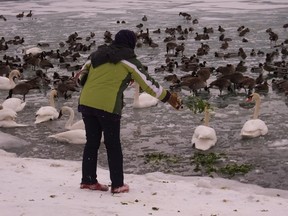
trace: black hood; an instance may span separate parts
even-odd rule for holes
[[[133,31],[125,29],[122,29],[124,30],[120,30],[115,36],[114,44],[115,42],[115,44],[127,46],[132,49],[135,49],[136,43],[136,35]]]
[[[134,52],[134,49],[132,49],[126,46],[118,45],[114,43],[110,44],[112,45],[105,45],[99,46],[97,50],[90,55],[92,65],[94,68],[102,64],[110,62],[115,64],[121,61],[122,60],[128,60],[132,58],[135,58],[136,56]]]

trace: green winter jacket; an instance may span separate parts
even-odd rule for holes
[[[127,47],[112,44],[108,46],[105,45],[98,48],[99,49],[90,55],[91,63],[85,65],[85,69],[89,71],[88,75],[80,95],[78,111],[85,112],[86,108],[90,109],[91,108],[101,110],[115,114],[120,115],[123,107],[123,92],[128,87],[129,83],[133,80],[139,84],[142,90],[164,102],[165,102],[169,99],[170,95],[169,91],[166,90],[148,74],[145,68],[136,57],[134,50]]]

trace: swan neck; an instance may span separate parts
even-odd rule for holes
[[[10,72],[9,77],[9,81],[13,86],[15,84],[16,85],[14,80],[15,74],[14,72]]]
[[[54,96],[53,92],[50,96],[49,100],[50,106],[54,107],[55,109],[55,103]]]
[[[72,125],[75,115],[74,116],[74,111],[71,109],[67,109],[69,110],[69,114],[70,114],[68,119],[65,125],[65,128],[70,129]]]
[[[258,97],[255,98],[255,104],[256,102],[255,107],[254,114],[253,115],[253,119],[257,119],[259,115],[260,109],[260,105],[261,99]]]
[[[204,125],[207,126],[209,125],[209,121],[210,117],[208,108],[206,105],[204,112]]]

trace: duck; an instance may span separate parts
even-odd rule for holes
[[[86,131],[83,129],[73,129],[75,130],[70,130],[66,131],[51,135],[47,136],[50,138],[56,139],[58,141],[73,144],[77,144],[84,145],[86,142]]]
[[[59,114],[55,107],[55,103],[54,99],[57,95],[57,90],[53,89],[50,91],[49,100],[50,105],[48,106],[43,106],[39,108],[36,112],[36,119],[34,123],[35,124],[41,123],[46,121],[58,119],[59,115]]]
[[[257,84],[254,88],[256,93],[260,93],[259,94],[261,93],[264,94],[269,92],[269,85],[266,79],[263,83],[261,83]]]
[[[245,67],[245,62],[242,60],[240,60],[240,61],[237,65],[235,69],[235,72],[246,72],[248,67],[246,65]]]
[[[268,128],[265,122],[262,120],[258,118],[259,114],[260,108],[261,99],[259,94],[254,92],[254,93],[249,96],[246,101],[249,102],[255,101],[255,108],[253,116],[253,118],[245,122],[241,130],[240,134],[242,138],[253,138],[266,135],[268,132]]]
[[[145,14],[142,18],[142,21],[147,21],[148,20],[146,15]]]
[[[19,70],[15,69],[13,70],[9,73],[9,77],[8,78],[6,77],[0,77],[0,90],[8,90],[13,89],[16,85],[15,81],[14,83],[14,78],[20,78],[21,74]]]
[[[172,49],[173,55],[175,52],[175,50],[178,45],[176,44],[178,43],[173,42],[169,41],[171,42],[167,42],[166,45],[166,51],[167,55]]]
[[[6,128],[19,127],[24,127],[29,125],[21,124],[17,124],[15,120],[17,116],[17,113],[13,110],[9,108],[6,108],[1,105],[0,106],[0,127]]]
[[[136,82],[134,82],[134,86],[135,90],[134,95],[133,108],[146,108],[150,107],[155,106],[158,104],[159,100],[151,95],[145,92],[144,92],[140,94],[140,87],[138,83]]]
[[[224,49],[225,50],[229,47],[229,43],[226,41],[225,40],[223,44],[222,42],[220,49]]]
[[[259,63],[257,68],[257,66],[255,66],[251,68],[251,72],[256,73],[262,73],[263,71],[263,67],[264,67],[263,63]]]
[[[85,127],[83,120],[80,120],[74,123],[73,122],[75,115],[74,111],[71,107],[67,106],[63,106],[60,110],[59,113],[59,117],[57,118],[62,118],[60,117],[64,114],[62,113],[68,112],[69,114],[69,118],[66,123],[65,125],[65,129],[72,130],[79,129],[83,129],[84,131]]]
[[[207,105],[205,106],[204,115],[204,124],[202,125],[197,126],[195,130],[194,131],[191,141],[192,145],[193,146],[197,149],[204,151],[208,150],[216,144],[217,140],[216,132],[215,132],[214,128],[208,126],[209,124],[209,120],[210,116],[209,111],[209,106]]]
[[[15,111],[15,112],[19,112],[23,110],[26,105],[26,102],[18,98],[9,98],[4,101],[3,100],[2,106],[5,108],[9,108]]]
[[[32,17],[33,13],[32,15],[32,10],[30,10],[28,14],[27,13],[26,17]]]

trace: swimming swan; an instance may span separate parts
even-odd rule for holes
[[[22,100],[18,98],[9,98],[4,101],[3,100],[2,106],[5,108],[9,108],[15,111],[16,112],[22,111],[24,108],[26,104],[27,103]]]
[[[204,113],[205,114],[204,119],[204,125],[201,125],[197,126],[192,137],[191,142],[193,146],[195,146],[196,149],[202,150],[204,151],[209,149],[216,144],[217,140],[217,138],[216,133],[214,129],[208,126],[210,116],[208,108],[206,105]]]
[[[140,89],[139,84],[135,82],[134,85],[135,89],[134,98],[133,107],[136,108],[145,108],[155,106],[157,105],[159,100],[156,98],[145,92],[144,92],[140,94]]]
[[[0,76],[0,90],[8,90],[13,89],[16,85],[15,81],[14,83],[14,78],[20,78],[21,74],[19,71],[20,70],[13,70],[9,73],[9,77],[8,78],[6,77]]]
[[[69,118],[66,123],[65,125],[65,129],[71,130],[78,129],[85,129],[85,126],[83,120],[80,120],[76,122],[73,125],[73,121],[75,116],[74,111],[71,107],[65,106],[64,106],[60,109],[59,114],[59,118],[64,114],[62,113],[68,112],[69,114]]]
[[[241,130],[240,134],[242,138],[254,138],[262,135],[266,135],[268,132],[268,128],[265,123],[265,122],[261,120],[258,118],[259,114],[260,108],[261,99],[259,94],[258,93],[254,93],[250,95],[247,100],[248,102],[253,101],[255,101],[255,108],[253,116],[253,119],[246,121]]]
[[[15,127],[20,127],[29,126],[24,124],[19,124],[15,122],[16,116],[17,118],[17,113],[13,110],[9,108],[4,108],[1,104],[0,107],[0,127],[8,128]]]
[[[70,130],[63,132],[58,133],[53,135],[50,135],[47,137],[55,139],[61,142],[64,142],[72,144],[85,144],[86,142],[86,134],[85,130],[81,129],[73,129],[75,130]]]
[[[34,123],[36,124],[47,121],[51,120],[58,119],[59,115],[59,114],[55,107],[55,99],[54,99],[57,95],[57,90],[53,89],[53,91],[52,89],[49,96],[49,100],[50,106],[44,106],[40,107],[36,113],[36,119]]]

